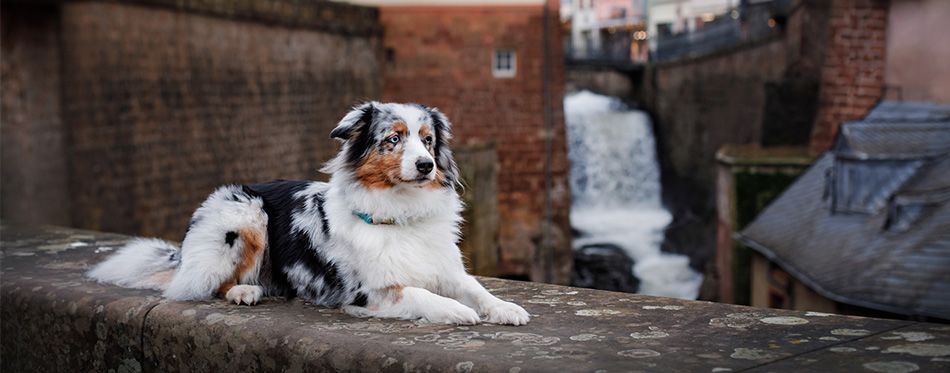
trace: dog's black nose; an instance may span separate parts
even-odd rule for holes
[[[425,175],[432,171],[434,164],[431,160],[425,159],[420,159],[416,161],[416,166],[419,173]]]

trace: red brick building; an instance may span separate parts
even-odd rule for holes
[[[861,119],[881,98],[884,92],[885,78],[885,66],[888,12],[890,1],[884,0],[838,0],[832,2],[829,17],[824,59],[821,69],[819,107],[812,132],[811,151],[816,154],[829,149],[841,124],[845,122]]]
[[[505,1],[409,1],[379,1],[385,52],[383,98],[388,101],[411,101],[439,107],[453,121],[457,145],[494,142],[497,155],[499,260],[498,275],[561,283],[568,283],[572,264],[570,245],[568,168],[562,106],[564,81],[557,1],[535,0]]]
[[[950,55],[950,48],[945,47],[945,22],[950,10],[950,3],[938,0],[834,0],[831,5],[826,48],[822,70],[819,109],[812,134],[811,147],[815,154],[829,149],[840,125],[845,122],[861,119],[882,99],[950,103],[950,64],[946,63]]]

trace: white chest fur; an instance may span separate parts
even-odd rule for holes
[[[363,285],[372,288],[382,288],[395,285],[419,287],[438,292],[439,277],[464,271],[461,256],[457,246],[460,203],[456,194],[450,190],[419,190],[374,192],[370,191],[336,188],[331,184],[326,206],[326,211],[330,221],[331,241],[325,253],[329,259],[355,271]],[[370,224],[353,215],[353,211],[366,211],[378,219],[394,219],[396,224]]]
[[[347,233],[334,240],[337,256],[355,270],[366,286],[378,288],[394,285],[412,286],[430,289],[438,283],[439,276],[457,268],[461,263],[460,255],[451,232],[452,227],[436,224],[392,225],[371,225],[357,219],[351,219],[348,229],[344,228]]]

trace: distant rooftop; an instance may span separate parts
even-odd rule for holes
[[[862,121],[847,123],[842,127],[834,149],[824,155],[775,201],[736,237],[774,262],[822,295],[838,302],[910,316],[922,316],[950,319],[950,105],[885,101],[880,104]]]

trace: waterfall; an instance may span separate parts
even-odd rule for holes
[[[627,109],[618,99],[585,91],[566,95],[564,103],[569,149],[572,197],[571,225],[582,234],[574,239],[574,249],[591,245],[604,244],[619,246],[635,262],[631,271],[640,281],[638,293],[692,299],[697,297],[703,276],[689,268],[689,257],[661,252],[664,228],[671,222],[672,216],[661,204],[661,190],[655,144],[649,117],[642,111]]]

